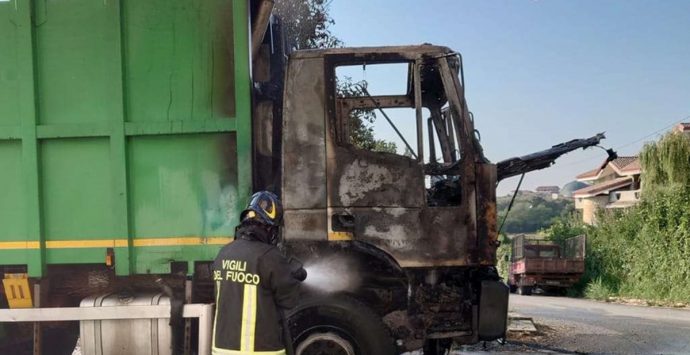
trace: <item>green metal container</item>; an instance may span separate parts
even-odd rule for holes
[[[117,274],[168,273],[172,261],[212,260],[220,246],[231,239],[239,210],[251,191],[251,143],[248,11],[246,0],[0,0],[0,219],[0,265],[27,265],[29,276],[40,277],[48,264],[105,263],[107,250],[113,249]]]

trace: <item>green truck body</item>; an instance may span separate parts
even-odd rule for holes
[[[244,0],[187,1],[183,0],[71,0],[67,1],[13,0],[0,2],[0,185],[3,189],[0,201],[0,266],[26,266],[30,277],[41,277],[51,264],[104,264],[109,253],[114,256],[117,275],[169,273],[171,263],[213,259],[218,249],[232,237],[238,213],[251,191],[251,116],[248,5]]]

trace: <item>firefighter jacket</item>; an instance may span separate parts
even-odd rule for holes
[[[212,344],[213,355],[272,355],[285,354],[285,346],[282,338],[281,309],[289,309],[297,304],[300,282],[292,276],[288,260],[275,246],[258,240],[254,236],[250,228],[249,232],[241,227],[238,231],[238,239],[222,248],[213,264],[213,277],[215,284],[216,310]]]

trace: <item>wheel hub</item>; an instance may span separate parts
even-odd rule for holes
[[[299,344],[296,350],[296,355],[355,355],[354,349],[351,343],[335,333],[328,333],[320,333],[312,334]]]

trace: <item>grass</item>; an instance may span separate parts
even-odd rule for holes
[[[603,282],[601,278],[596,278],[598,279],[594,280],[587,285],[584,292],[584,296],[587,298],[596,300],[605,301],[611,296],[613,296],[612,290]]]

